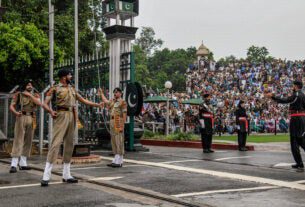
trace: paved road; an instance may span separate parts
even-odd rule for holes
[[[83,180],[77,185],[62,184],[59,176],[54,176],[53,183],[49,188],[40,188],[39,183],[42,172],[34,170],[12,174],[8,173],[9,166],[3,162],[0,166],[0,206],[127,206],[180,206],[164,199],[165,198],[175,198],[195,206],[304,206],[305,200],[305,173],[292,170],[289,165],[293,162],[290,152],[285,150],[273,152],[264,151],[244,152],[219,150],[212,154],[203,154],[201,150],[195,149],[156,147],[150,147],[150,152],[127,153],[124,168],[114,169],[105,166],[111,159],[108,151],[94,151],[93,153],[102,156],[102,162],[97,164],[73,166],[72,173]],[[43,169],[44,157],[34,157],[29,161],[34,166]],[[57,166],[54,170],[60,175],[62,166]],[[161,195],[156,199],[151,197],[151,195]],[[2,162],[9,161],[2,158]]]

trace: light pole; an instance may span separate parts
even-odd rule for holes
[[[49,82],[51,87],[53,86],[54,60],[54,5],[53,5],[51,0],[48,1],[49,7],[49,48],[49,57],[50,55],[49,64]],[[48,136],[49,150],[50,148],[53,137],[53,119],[49,114],[48,131]],[[51,106],[51,101],[50,103],[50,108]]]
[[[79,56],[78,58],[79,52],[78,45],[79,47],[78,40],[78,31],[79,33],[78,26],[78,0],[74,0],[74,24],[75,30],[74,28],[75,36],[74,34],[75,38],[75,56],[74,60],[75,58],[74,64],[75,62],[75,72],[74,70],[75,78],[75,88],[77,92],[79,88],[79,81],[78,83],[79,77],[78,68],[79,60]],[[78,144],[78,127],[76,127],[75,132],[75,144]],[[75,117],[77,122],[78,116],[78,101],[76,101],[76,109],[75,107],[76,112],[77,113],[75,113],[77,117]]]
[[[170,134],[169,133],[169,91],[172,87],[172,83],[170,81],[166,81],[165,83],[165,87],[167,90],[167,106],[166,111],[167,109],[166,118],[166,135]]]

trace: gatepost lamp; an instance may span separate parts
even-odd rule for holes
[[[172,82],[170,81],[166,81],[165,83],[165,87],[167,90],[167,106],[166,111],[167,109],[166,118],[166,135],[170,134],[169,133],[169,91],[172,87]]]

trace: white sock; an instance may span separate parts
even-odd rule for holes
[[[17,167],[18,162],[18,158],[13,157],[11,163],[11,167]]]
[[[63,168],[63,179],[65,179],[65,180],[73,178],[71,175],[70,168],[71,164],[69,163],[64,163]]]
[[[116,154],[112,161],[112,163],[115,163],[116,161]]]
[[[114,162],[112,163],[119,164],[119,156],[120,155],[116,154],[114,160]]]
[[[23,167],[26,166],[27,166],[27,157],[23,156],[20,157],[19,166]]]
[[[51,173],[53,165],[54,164],[52,164],[48,162],[46,162],[46,164],[43,176],[43,180],[45,181],[49,181],[51,178]]]
[[[123,162],[123,155],[120,155],[119,158],[119,164],[121,164],[122,166]]]

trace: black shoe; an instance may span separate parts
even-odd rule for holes
[[[78,183],[78,180],[77,179],[72,177],[73,178],[66,179],[62,179],[63,182],[70,183]]]
[[[204,149],[203,152],[204,153],[209,153],[209,150],[208,149]]]
[[[12,166],[13,167],[11,167],[9,172],[12,173],[16,173],[17,172],[17,168]]]
[[[118,164],[112,163],[111,164],[107,164],[108,167],[117,168],[123,167],[122,166],[122,164]]]
[[[106,165],[109,167],[115,167],[113,166],[114,164],[115,163],[111,163]]]
[[[41,180],[41,187],[47,187],[49,182],[47,179],[47,181],[45,180]]]
[[[302,164],[295,164],[291,166],[292,168],[297,169],[304,169],[304,165]]]
[[[208,148],[209,153],[214,153],[216,151],[209,149]]]
[[[113,164],[113,167],[116,168],[121,168],[122,166],[122,164]]]
[[[19,166],[19,170],[31,170],[31,167],[27,166]]]

